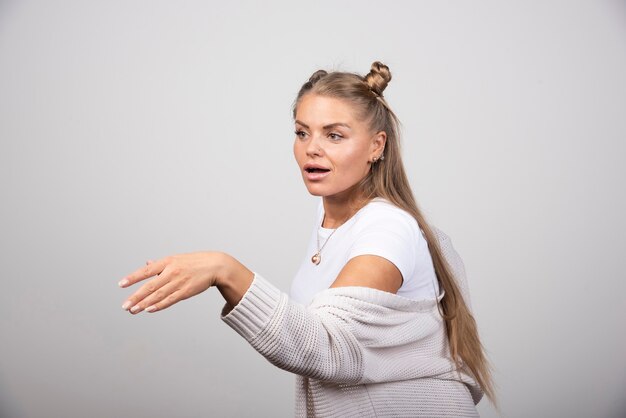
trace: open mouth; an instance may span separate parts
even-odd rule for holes
[[[321,173],[330,171],[329,169],[315,168],[308,168],[304,170],[309,173]]]

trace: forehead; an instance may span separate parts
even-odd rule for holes
[[[363,125],[363,123],[356,118],[356,114],[352,105],[347,101],[342,99],[314,94],[309,93],[303,96],[298,103],[296,110],[296,119],[310,125],[325,125],[333,123],[346,123],[352,126]]]

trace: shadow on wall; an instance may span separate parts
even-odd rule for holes
[[[20,417],[24,414],[20,414],[11,396],[7,393],[7,389],[6,384],[0,383],[0,417]],[[2,7],[0,7],[0,14],[2,10]]]

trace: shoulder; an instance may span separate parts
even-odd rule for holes
[[[383,256],[396,264],[403,273],[403,277],[410,277],[415,264],[416,256],[420,246],[420,229],[416,220],[408,212],[385,200],[379,199],[371,202],[360,211],[352,229],[352,239],[349,257],[361,254],[371,254]]]
[[[394,233],[400,233],[403,235],[414,235],[419,233],[419,227],[414,217],[405,210],[397,206],[385,199],[378,198],[368,203],[356,216],[354,227],[354,233],[361,233],[372,229],[385,230]]]
[[[358,256],[364,255],[375,256],[360,260],[360,264],[347,272],[346,275],[357,277],[367,286],[396,293],[403,283],[411,279],[415,269],[419,238],[419,228],[416,220],[406,211],[385,200],[378,199],[370,202],[355,215],[355,221],[351,228],[351,240],[347,258],[348,262],[344,268],[351,266],[350,261]],[[387,262],[382,262],[381,258],[385,258]]]

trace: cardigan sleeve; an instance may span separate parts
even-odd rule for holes
[[[297,303],[255,271],[252,283],[238,304],[229,313],[225,304],[220,316],[222,320],[237,332],[271,363],[289,372],[319,380],[346,383],[366,383],[391,381],[449,374],[454,367],[447,355],[445,331],[435,300],[415,301],[380,290],[358,286],[330,288],[318,293],[308,307]]]

